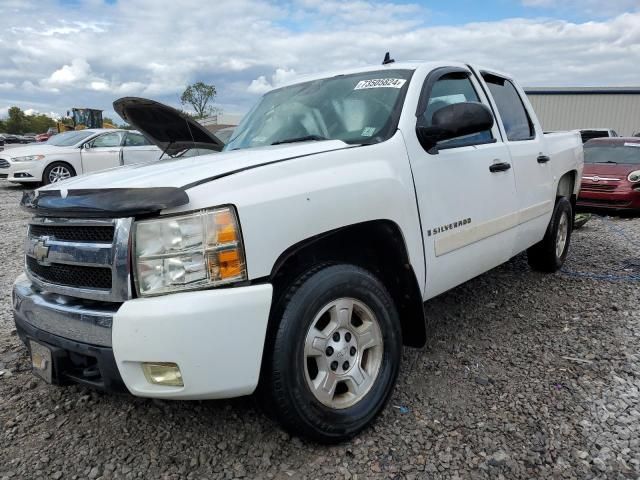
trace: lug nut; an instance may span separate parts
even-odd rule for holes
[[[346,332],[345,335],[345,339],[348,343],[350,341],[352,336],[350,332]]]
[[[328,346],[326,350],[326,355],[328,356],[332,356],[334,352],[334,349],[330,346]]]
[[[335,332],[332,337],[335,342],[341,341],[340,340],[340,336],[339,332]]]
[[[342,366],[343,368],[343,370],[348,370],[349,366],[349,362],[347,361],[345,361]]]
[[[355,356],[357,350],[356,349],[353,345],[350,349],[350,354],[351,356]]]
[[[332,371],[336,371],[338,367],[338,363],[337,361],[333,361],[330,366],[330,367]]]

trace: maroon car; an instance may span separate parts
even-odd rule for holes
[[[620,210],[640,210],[640,137],[618,137],[616,138],[599,138],[588,141],[584,146],[584,157],[585,161],[580,193],[577,203],[582,208],[606,208]]]

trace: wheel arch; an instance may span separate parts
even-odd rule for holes
[[[577,199],[577,193],[579,190],[579,185],[578,172],[575,170],[571,170],[562,175],[558,182],[556,190],[556,200],[561,197],[565,197],[568,198],[575,212],[575,208]]]
[[[354,224],[325,232],[303,240],[293,245],[280,254],[273,266],[269,277],[274,287],[273,305],[277,304],[289,285],[306,270],[322,263],[350,263],[369,270],[376,275],[389,291],[395,303],[400,318],[404,346],[422,347],[426,341],[426,326],[421,289],[410,261],[405,239],[399,226],[391,220],[375,220]]]

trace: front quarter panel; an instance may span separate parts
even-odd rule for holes
[[[268,277],[278,257],[289,247],[310,237],[345,226],[377,219],[391,220],[399,226],[403,234],[409,257],[420,286],[424,286],[424,262],[419,220],[412,179],[404,143],[399,133],[386,142],[368,146],[349,146],[340,150],[302,157],[253,168],[189,189],[190,203],[179,210],[186,211],[232,203],[238,210],[246,252],[249,279]],[[175,213],[177,209],[163,213]]]
[[[81,175],[83,172],[80,149],[73,147],[69,147],[68,149],[60,150],[59,152],[51,153],[47,153],[45,158],[41,162],[41,168],[40,173],[43,173],[47,166],[55,162],[65,162],[72,166],[77,175]]]

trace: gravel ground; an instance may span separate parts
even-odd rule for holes
[[[15,333],[10,312],[10,284],[21,269],[22,241],[28,217],[16,207],[23,189],[0,184],[0,247],[4,255],[0,275],[0,382],[0,478],[167,478],[328,478],[640,478],[640,282],[640,219],[593,219],[575,234],[565,273],[547,276],[529,271],[523,255],[427,303],[431,337],[424,350],[406,350],[398,385],[390,403],[372,427],[350,442],[329,448],[291,437],[262,415],[251,398],[211,402],[167,402],[106,395],[78,387],[60,388],[47,385],[31,376],[25,351]]]

